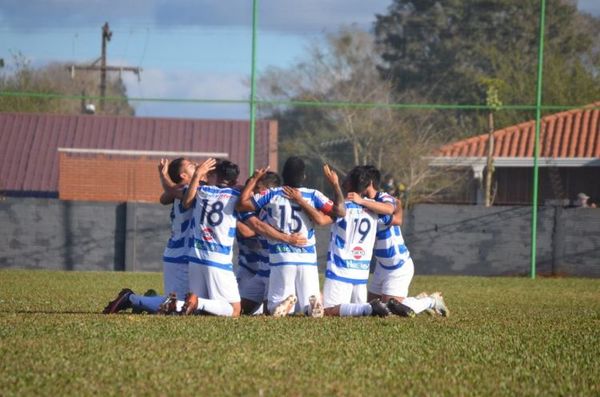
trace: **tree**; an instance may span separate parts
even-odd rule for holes
[[[445,1],[425,0],[394,0],[387,13],[376,17],[375,32],[384,62],[380,69],[384,77],[395,80],[397,92],[413,91],[433,102],[460,104],[485,104],[485,92],[478,83],[481,79],[496,79],[505,83],[499,94],[505,104],[534,104],[537,70],[539,0],[449,0]],[[558,105],[582,105],[596,101],[600,96],[599,44],[592,32],[598,33],[600,20],[579,13],[574,2],[563,0],[548,0],[546,12],[544,103]],[[455,113],[457,136],[477,134],[485,130],[485,112]],[[502,127],[533,118],[533,112],[503,111],[496,114],[496,125]]]
[[[69,96],[87,96],[94,97],[99,96],[99,81],[98,72],[80,72],[72,76],[65,64],[49,64],[39,68],[33,68],[28,60],[22,54],[18,53],[13,56],[13,63],[4,70],[0,70],[0,91],[7,92],[43,94],[39,96],[0,96],[0,111],[9,112],[30,112],[78,114],[82,112],[82,101],[78,98],[61,98],[60,95]],[[126,100],[126,89],[119,76],[112,76],[109,80],[107,90],[107,96],[124,98],[123,100],[107,101],[103,114],[113,114],[134,115],[134,110]],[[52,95],[44,98],[44,94]]]
[[[327,35],[324,42],[312,43],[304,59],[288,69],[272,68],[260,76],[258,86],[261,99],[274,100],[318,101],[327,103],[320,106],[300,107],[273,106],[261,109],[262,113],[280,120],[280,152],[282,161],[290,154],[302,155],[313,160],[312,179],[320,174],[320,164],[324,162],[330,164],[342,174],[358,164],[372,164],[402,182],[414,194],[410,197],[415,200],[434,194],[447,187],[443,184],[427,190],[420,190],[429,180],[445,170],[432,170],[423,158],[443,142],[443,130],[432,124],[430,118],[431,112],[419,111],[395,110],[390,106],[399,99],[393,91],[393,81],[382,79],[376,67],[379,59],[372,34],[350,27],[345,27],[336,33]],[[356,103],[370,103],[379,105],[362,107]],[[410,99],[410,93],[404,93],[404,99]]]

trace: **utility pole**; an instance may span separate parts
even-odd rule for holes
[[[104,102],[106,94],[106,82],[107,72],[111,71],[126,72],[133,72],[139,77],[142,69],[138,67],[116,66],[107,65],[107,43],[111,40],[112,34],[107,21],[102,27],[102,37],[101,56],[89,65],[72,65],[67,67],[71,72],[71,77],[74,78],[75,70],[96,71],[100,71],[100,111],[104,111]],[[100,61],[100,66],[96,65]]]
[[[101,74],[100,89],[100,94],[101,98],[100,105],[101,112],[104,108],[104,100],[106,93],[106,52],[107,42],[112,38],[112,33],[109,28],[108,22],[105,22],[102,28],[101,65],[100,74]]]

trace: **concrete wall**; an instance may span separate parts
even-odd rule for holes
[[[169,235],[169,208],[157,204],[82,202],[62,201],[54,199],[7,198],[0,202],[0,268],[39,268],[69,270],[103,270],[158,271],[162,269],[162,252]],[[438,205],[419,205],[405,215],[403,233],[415,263],[417,274],[494,275],[527,275],[530,270],[530,233],[531,211],[530,207],[493,207]],[[600,209],[564,209],[560,207],[540,207],[538,214],[537,269],[539,273],[600,277]],[[325,264],[329,229],[318,229],[317,234],[319,264]]]

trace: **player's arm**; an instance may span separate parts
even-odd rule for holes
[[[368,209],[377,214],[384,215],[390,215],[394,214],[395,209],[393,204],[386,202],[380,202],[364,199],[360,194],[353,192],[349,192],[347,198],[355,203],[360,205]]]
[[[169,163],[168,159],[162,158],[158,166],[159,176],[163,192],[160,197],[159,200],[161,204],[166,205],[173,203],[175,198],[182,199],[183,193],[180,188],[182,187],[172,181],[168,174],[168,169]]]
[[[250,238],[256,236],[256,232],[251,228],[243,222],[238,222],[236,223],[236,227],[239,234],[244,238]]]
[[[252,176],[248,181],[241,192],[240,197],[236,205],[236,211],[241,212],[254,212],[256,209],[254,203],[252,199],[253,194],[256,184],[261,177],[268,171],[269,167],[257,169]]]
[[[189,209],[193,205],[201,179],[205,179],[207,173],[214,169],[216,161],[210,157],[209,159],[203,162],[200,166],[196,167],[195,171],[189,186],[182,200],[182,204],[185,209]]]
[[[394,225],[401,226],[403,222],[403,213],[402,202],[398,199],[396,199],[396,207],[393,213],[392,222],[391,220],[391,225]]]
[[[337,173],[330,168],[326,163],[323,168],[325,176],[331,185],[334,190],[334,205],[330,213],[332,215],[335,217],[344,217],[346,209],[344,197],[339,183],[339,179]]]
[[[245,225],[257,233],[268,238],[281,241],[288,244],[296,246],[303,246],[307,244],[307,238],[299,233],[290,234],[286,234],[276,229],[270,225],[262,221],[255,216],[252,216],[244,220]]]
[[[334,222],[331,216],[325,214],[311,205],[306,201],[302,197],[301,192],[297,189],[288,186],[284,186],[283,190],[287,198],[293,201],[298,204],[301,208],[311,219],[315,224],[320,225],[328,225]]]

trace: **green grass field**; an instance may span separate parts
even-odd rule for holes
[[[122,314],[106,316],[99,313],[105,304],[125,285],[141,293],[148,288],[161,289],[161,275],[156,273],[116,273],[21,271],[1,270],[0,280],[0,395],[186,395],[209,396],[232,395],[278,396],[315,395],[399,396],[410,395],[549,395],[600,396],[600,279],[548,279],[453,277],[416,277],[410,292],[442,290],[453,316],[446,319],[422,315],[414,319],[394,318],[256,318],[174,317]]]

